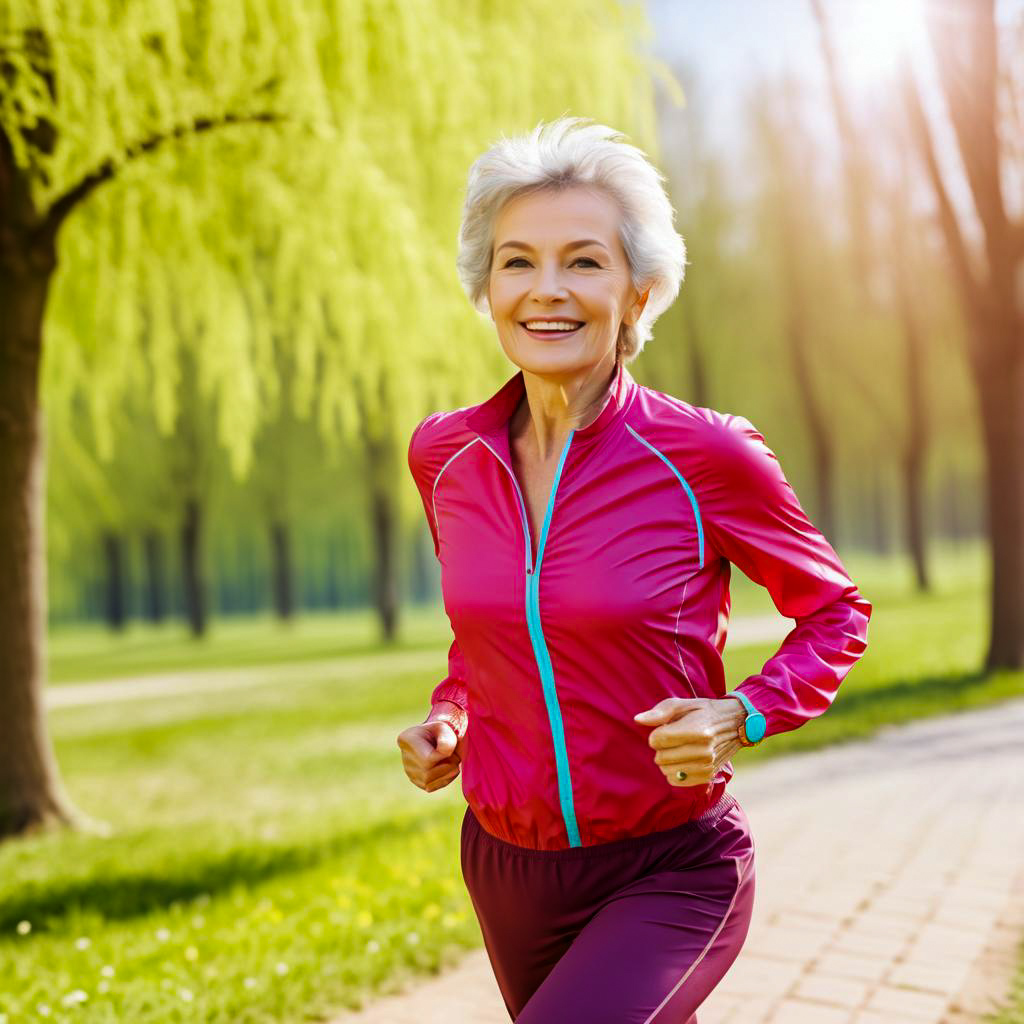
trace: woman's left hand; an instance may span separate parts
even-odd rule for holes
[[[633,717],[640,725],[656,726],[648,739],[649,745],[656,750],[655,761],[673,786],[706,786],[713,780],[721,764],[743,745],[738,738],[738,731],[746,716],[746,710],[738,698],[684,698],[670,697]],[[675,773],[680,770],[687,772],[684,780],[678,779]]]

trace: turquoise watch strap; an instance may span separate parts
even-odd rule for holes
[[[758,713],[756,709],[748,697],[743,692],[736,690],[731,691],[727,691],[726,696],[730,696],[738,698],[744,705],[747,711],[748,715]]]
[[[756,709],[748,697],[739,690],[727,691],[726,695],[738,698],[743,704],[747,711],[747,716],[744,722],[744,731],[748,741],[755,744],[764,738],[767,725],[765,716]]]

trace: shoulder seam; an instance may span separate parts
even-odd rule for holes
[[[701,515],[696,497],[689,483],[671,459],[645,438],[640,435],[632,426],[626,423],[626,429],[637,439],[665,463],[675,475],[683,487],[689,499],[697,526],[698,540],[699,566],[703,569],[705,562],[705,552],[704,533]]]

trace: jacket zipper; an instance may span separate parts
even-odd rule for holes
[[[541,679],[555,754],[560,806],[570,845],[575,848],[582,845],[576,819],[563,725],[550,657],[542,629],[539,608],[539,579],[542,559],[558,484],[574,433],[571,429],[559,459],[538,544],[536,565],[533,564],[532,545],[524,498],[516,476],[509,466],[505,467],[513,483],[519,500],[526,552],[525,588],[526,619],[536,662]]]

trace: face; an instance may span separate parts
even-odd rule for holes
[[[519,197],[506,204],[497,218],[488,293],[491,316],[508,359],[525,370],[553,377],[571,376],[606,359],[613,360],[621,323],[635,324],[648,297],[632,285],[627,260],[619,238],[620,212],[616,203],[600,191],[575,187],[556,192],[548,190]],[[573,321],[572,330],[542,331],[526,327],[537,319]]]

